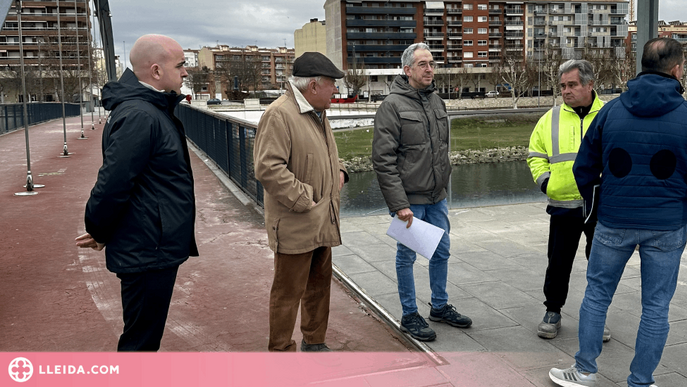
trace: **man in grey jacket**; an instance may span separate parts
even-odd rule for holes
[[[380,106],[375,117],[372,159],[382,193],[392,215],[407,223],[407,227],[411,227],[414,216],[446,231],[429,263],[429,280],[432,293],[429,320],[444,323],[467,329],[472,323],[471,319],[459,313],[449,304],[446,289],[450,240],[449,235],[450,227],[446,197],[451,169],[448,153],[449,127],[445,105],[442,99],[436,95],[433,80],[435,63],[427,45],[423,43],[417,43],[408,47],[401,56],[404,74],[396,77],[389,95]],[[418,340],[433,341],[436,335],[417,310],[413,270],[416,253],[398,242],[396,258],[396,269],[399,295],[403,313],[400,329]]]

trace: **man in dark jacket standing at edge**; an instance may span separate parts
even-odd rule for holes
[[[429,263],[429,279],[432,292],[429,319],[463,328],[469,327],[472,323],[469,317],[459,314],[453,306],[449,304],[446,290],[450,241],[450,225],[448,217],[447,190],[451,169],[448,152],[449,124],[445,105],[442,99],[434,93],[435,89],[433,82],[435,63],[427,45],[423,43],[415,43],[407,48],[402,55],[403,75],[396,76],[390,94],[380,106],[375,116],[372,161],[384,197],[390,212],[411,227],[413,216],[446,230]],[[396,258],[396,270],[399,295],[402,308],[401,330],[422,341],[433,341],[437,336],[417,310],[413,269],[416,253],[398,242]]]
[[[103,163],[86,208],[85,222],[87,233],[76,239],[79,247],[101,250],[105,247],[107,268],[120,278],[124,321],[124,330],[119,340],[118,351],[155,351],[159,349],[179,265],[192,256],[198,255],[194,234],[195,210],[194,185],[184,128],[172,112],[184,96],[179,93],[183,80],[187,75],[182,47],[171,38],[160,35],[145,35],[138,39],[131,49],[130,56],[133,72],[127,68],[119,81],[107,83],[103,90],[103,103],[105,108],[112,111],[105,126],[102,139]]]
[[[587,269],[587,286],[579,315],[579,350],[575,356],[575,364],[567,369],[550,369],[549,377],[560,386],[594,386],[597,369],[596,359],[602,352],[602,335],[608,309],[626,265],[638,245],[641,264],[641,294],[642,312],[627,384],[631,387],[655,386],[653,374],[660,361],[669,331],[669,305],[676,289],[681,258],[687,238],[687,106],[682,94],[684,90],[679,81],[683,74],[684,56],[681,44],[670,38],[655,38],[644,44],[642,60],[642,73],[628,83],[628,91],[602,108],[586,134],[573,168],[575,179],[585,201],[592,201],[594,186],[601,184],[597,212],[598,222]]]
[[[269,106],[260,120],[256,133],[254,149],[255,176],[264,187],[265,224],[270,247],[274,253],[274,278],[270,293],[269,312],[269,351],[296,351],[297,347],[292,337],[300,303],[301,311],[301,331],[304,336],[299,349],[305,352],[331,352],[325,342],[329,313],[332,270],[332,247],[341,245],[339,209],[340,205],[340,191],[347,179],[345,169],[339,158],[336,144],[325,110],[330,107],[332,95],[336,92],[335,80],[345,75],[325,56],[317,52],[305,52],[293,62],[293,75],[289,80],[286,93]]]

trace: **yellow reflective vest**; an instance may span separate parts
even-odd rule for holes
[[[577,187],[572,170],[575,159],[583,137],[594,118],[603,105],[603,103],[594,92],[594,100],[588,114],[582,120],[572,108],[565,104],[553,108],[540,118],[531,135],[527,162],[534,180],[541,188],[543,183],[548,179],[546,191],[548,198],[549,205],[564,208],[576,208],[582,206],[582,198]]]

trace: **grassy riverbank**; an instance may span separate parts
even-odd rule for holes
[[[531,133],[541,114],[524,113],[520,114],[482,116],[473,116],[464,118],[454,119],[451,126],[451,136],[452,164],[519,160],[526,156],[526,151]],[[359,170],[370,170],[369,161],[371,154],[373,131],[373,126],[352,130],[335,131],[335,136],[340,157],[347,161],[347,164],[352,166],[354,171]]]

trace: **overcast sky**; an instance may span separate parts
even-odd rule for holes
[[[311,17],[324,20],[324,0],[156,0],[110,0],[115,48],[116,54],[121,57],[125,49],[128,64],[128,53],[135,40],[142,35],[150,33],[164,34],[177,40],[184,49],[198,49],[203,46],[214,46],[218,43],[233,46],[257,45],[261,47],[276,47],[281,46],[294,47],[294,31],[310,21]],[[684,0],[659,0],[659,18],[667,21],[678,20],[687,22],[687,8]]]

